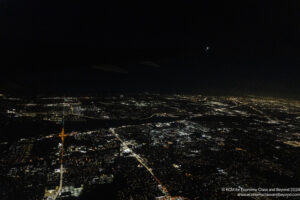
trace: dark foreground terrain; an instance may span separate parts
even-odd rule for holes
[[[278,199],[284,196],[290,196],[289,199],[299,199],[300,191],[300,102],[295,100],[255,97],[218,97],[195,95],[156,95],[145,94],[133,96],[85,97],[13,98],[0,95],[0,200],[80,199],[135,199],[197,199],[201,200],[238,199]],[[63,170],[60,171],[62,144],[58,135],[62,128],[62,120],[67,134],[64,145]],[[59,188],[60,174],[63,174],[62,188]]]

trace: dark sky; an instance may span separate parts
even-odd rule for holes
[[[22,91],[38,93],[68,92],[72,93],[91,92],[133,92],[148,91],[171,92],[193,92],[254,93],[270,95],[300,95],[299,88],[300,18],[300,7],[297,0],[283,1],[279,3],[272,1],[242,1],[238,2],[224,1],[195,1],[191,0],[167,2],[144,1],[79,1],[1,0],[0,5],[0,30],[2,55],[0,63],[3,68],[0,77],[1,91]]]

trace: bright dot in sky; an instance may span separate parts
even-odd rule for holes
[[[209,51],[210,50],[210,46],[206,46],[205,51]]]

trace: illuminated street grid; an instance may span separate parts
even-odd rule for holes
[[[247,97],[219,97],[195,95],[168,95],[145,94],[133,96],[85,97],[44,97],[31,99],[0,96],[1,130],[4,139],[0,142],[0,199],[89,199],[94,193],[116,199],[237,199],[234,192],[221,192],[222,187],[235,188],[277,188],[296,187],[300,185],[300,102],[294,100],[251,96]],[[64,145],[59,137],[62,127],[63,109],[64,111],[65,130]],[[62,162],[62,149],[64,153]]]

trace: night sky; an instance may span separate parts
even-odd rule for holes
[[[72,94],[117,92],[122,93],[132,92],[199,93],[238,95],[250,94],[288,96],[300,96],[299,66],[300,62],[300,6],[297,0],[283,1],[279,3],[272,1],[242,1],[238,2],[200,1],[189,0],[172,2],[138,1],[80,1],[0,0],[0,15],[1,59],[0,92],[31,94]]]

